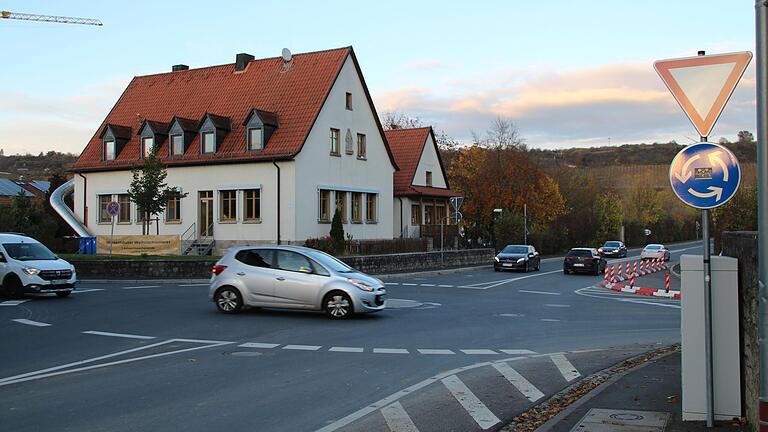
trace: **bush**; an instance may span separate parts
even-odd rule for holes
[[[334,253],[338,254],[342,254],[345,249],[345,242],[344,231],[341,219],[341,212],[337,209],[333,217],[331,226],[330,235],[330,239],[332,248]]]
[[[309,238],[305,241],[304,246],[325,252],[325,253],[334,254],[334,250],[333,243],[330,236],[325,236],[318,238]]]

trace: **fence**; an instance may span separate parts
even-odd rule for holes
[[[378,255],[403,253],[426,252],[428,249],[428,240],[424,238],[398,238],[389,240],[351,240],[346,242],[346,250],[348,255]]]

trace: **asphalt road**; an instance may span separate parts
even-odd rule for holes
[[[386,277],[389,300],[387,311],[336,323],[319,313],[264,310],[252,310],[233,316],[220,314],[207,299],[207,286],[196,284],[81,283],[77,292],[65,300],[54,297],[0,302],[0,423],[5,431],[135,431],[158,430],[210,431],[224,428],[229,431],[411,431],[492,430],[522,411],[589,374],[656,345],[679,342],[680,302],[615,293],[595,286],[601,277],[563,274],[561,259],[544,260],[539,273],[495,273],[492,268]],[[696,243],[671,246],[675,262],[681,253],[701,253]]]

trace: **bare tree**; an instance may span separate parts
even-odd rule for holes
[[[402,112],[397,111],[383,112],[380,117],[381,119],[382,126],[385,130],[404,129],[424,127],[424,125],[420,117],[416,116],[411,116]]]
[[[483,137],[474,131],[472,131],[473,141],[479,145],[490,148],[503,149],[516,149],[526,151],[527,147],[524,140],[520,135],[517,126],[511,119],[501,116],[497,116]]]

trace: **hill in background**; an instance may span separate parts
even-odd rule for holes
[[[22,155],[0,156],[0,178],[7,178],[16,179],[23,176],[27,180],[45,180],[55,173],[62,173],[70,168],[72,164],[78,157],[73,154],[50,151],[48,153],[36,155]]]

